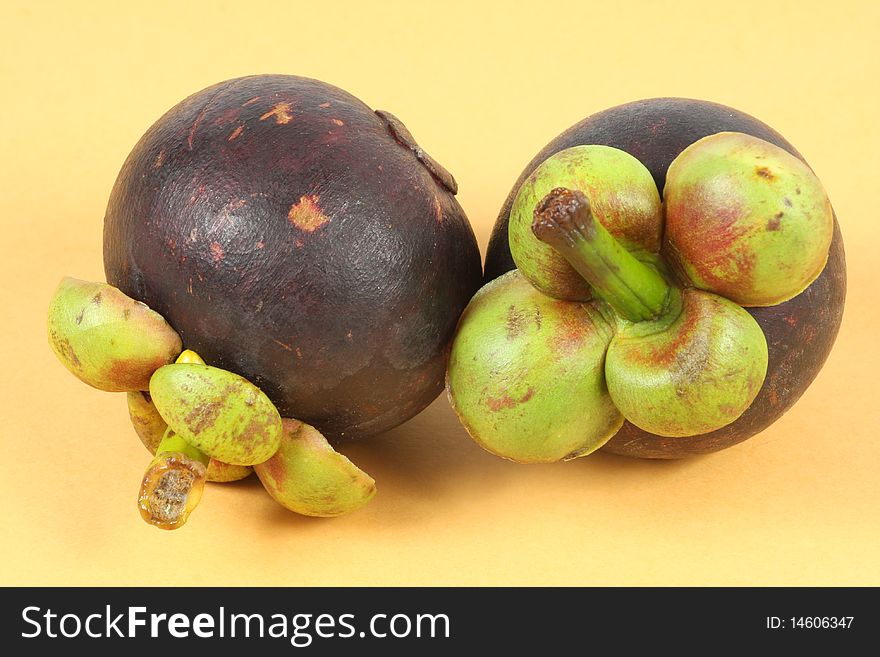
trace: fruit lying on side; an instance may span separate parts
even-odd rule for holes
[[[456,181],[417,145],[402,123],[386,112],[374,112],[358,99],[331,85],[297,76],[263,75],[229,80],[192,95],[160,118],[136,145],[123,166],[110,197],[104,223],[104,263],[108,282],[159,312],[206,362],[244,377],[265,392],[283,416],[298,417],[333,438],[367,436],[391,428],[421,411],[442,391],[447,355],[458,317],[481,282],[480,254],[467,218],[455,199]]]
[[[846,289],[845,260],[839,229],[835,219],[826,263],[820,274],[801,292],[787,301],[769,307],[750,307],[746,309],[762,329],[768,346],[768,366],[764,383],[755,399],[737,420],[719,429],[689,437],[665,437],[642,430],[627,421],[603,449],[626,455],[656,458],[673,458],[719,450],[747,439],[767,427],[793,405],[817,374],[828,355],[840,325]],[[796,150],[777,133],[761,122],[739,111],[712,103],[686,99],[662,98],[631,103],[601,112],[577,124],[554,140],[534,158],[515,185],[502,209],[492,235],[486,261],[486,280],[490,280],[515,267],[508,248],[508,221],[511,205],[521,185],[534,170],[551,155],[572,146],[599,144],[622,149],[640,160],[651,173],[659,190],[663,190],[669,165],[684,149],[706,136],[721,132],[746,133],[778,146],[802,160]],[[772,220],[777,210],[766,219]]]
[[[291,448],[291,440],[282,443],[282,420],[276,408],[260,389],[242,377],[222,369],[208,366],[198,354],[188,349],[179,353],[173,365],[155,361],[154,354],[161,350],[179,351],[180,340],[161,316],[109,285],[64,280],[50,303],[49,330],[50,343],[67,347],[55,351],[63,363],[88,382],[111,382],[126,391],[130,417],[138,435],[153,457],[142,479],[137,505],[145,522],[162,529],[176,529],[184,525],[202,497],[205,481],[233,481],[247,476],[255,465],[274,458],[272,472],[296,472],[296,480],[275,479],[266,489],[286,507],[311,515],[340,515],[364,505],[376,491],[373,480],[332,449],[316,429],[301,432],[303,449]],[[98,376],[103,371],[128,373],[127,377]],[[294,427],[307,426],[295,420],[287,421]],[[139,389],[147,379],[150,393]],[[321,446],[319,459],[315,457],[317,444]]]

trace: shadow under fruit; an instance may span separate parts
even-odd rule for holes
[[[404,126],[392,114],[375,112],[353,96],[331,85],[303,77],[250,76],[224,82],[192,95],[160,118],[137,144],[123,166],[110,197],[104,223],[104,260],[107,282],[163,315],[185,343],[208,362],[243,376],[266,393],[282,414],[315,426],[332,439],[373,435],[401,423],[427,406],[443,389],[446,360],[458,317],[480,283],[480,256],[473,232],[455,197],[456,181],[418,146]]]
[[[833,234],[826,264],[820,275],[800,294],[778,305],[746,308],[764,332],[768,349],[768,366],[763,385],[752,403],[738,419],[715,431],[687,437],[663,437],[645,431],[627,422],[602,449],[629,456],[656,458],[675,458],[716,451],[745,440],[769,426],[793,405],[817,375],[829,353],[840,326],[846,290],[845,258],[840,230],[835,217]],[[775,131],[756,119],[729,107],[692,99],[661,98],[635,102],[606,110],[583,120],[552,141],[528,165],[514,186],[501,211],[492,234],[487,255],[485,282],[515,268],[508,244],[508,223],[513,199],[526,177],[551,155],[570,147],[591,144],[608,146],[622,150],[637,158],[650,172],[659,190],[663,190],[668,167],[684,149],[701,138],[720,132],[746,133],[780,147],[803,160],[794,147]]]

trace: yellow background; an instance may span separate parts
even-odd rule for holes
[[[880,585],[880,437],[878,433],[878,221],[880,62],[880,13],[876,2],[740,2],[719,7],[713,2],[430,3],[288,2],[3,3],[0,37],[0,174],[2,209],[0,368],[0,584],[424,585],[435,584]],[[306,519],[285,511],[266,496],[257,481],[211,486],[186,528],[173,534],[152,529],[140,520],[134,500],[147,455],[129,425],[123,396],[100,393],[74,380],[55,359],[46,344],[44,316],[49,297],[62,274],[101,280],[102,219],[107,197],[123,159],[147,126],[185,95],[223,79],[258,72],[292,73],[323,79],[401,117],[425,149],[455,174],[483,252],[496,214],[518,173],[547,141],[585,115],[625,101],[660,95],[696,96],[739,107],[776,127],[801,150],[825,184],[841,222],[847,250],[850,288],[842,331],[824,371],[792,411],[764,433],[723,453],[677,462],[646,462],[600,454],[562,465],[516,466],[481,451],[461,430],[443,397],[420,416],[384,436],[343,450],[378,480],[379,496],[361,512],[335,520]]]

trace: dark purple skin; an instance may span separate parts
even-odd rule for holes
[[[402,124],[389,114],[374,111],[352,95],[320,81],[293,76],[265,75],[228,80],[192,95],[165,114],[143,136],[125,162],[111,194],[104,224],[104,265],[108,282],[162,314],[181,335],[185,347],[197,351],[208,363],[238,373],[256,384],[273,400],[282,415],[314,425],[332,439],[373,435],[406,421],[429,404],[443,389],[446,360],[458,317],[481,282],[480,254],[472,229],[455,196],[455,180],[416,145]]]
[[[846,269],[842,236],[835,216],[834,233],[826,267],[817,279],[803,292],[789,301],[771,307],[747,309],[763,329],[769,348],[768,371],[762,388],[751,406],[733,423],[713,432],[685,438],[667,438],[648,433],[627,422],[603,449],[626,456],[669,459],[714,452],[746,440],[772,424],[796,402],[819,372],[831,349],[842,319],[846,289]],[[609,109],[584,119],[554,139],[529,163],[506,200],[493,229],[486,260],[485,283],[514,268],[508,245],[508,219],[513,198],[525,178],[542,162],[554,153],[576,145],[600,144],[618,148],[635,156],[648,168],[662,194],[667,167],[683,149],[700,138],[722,131],[744,132],[772,143],[803,159],[795,148],[773,129],[747,114],[722,105],[692,99],[660,98],[634,102]]]

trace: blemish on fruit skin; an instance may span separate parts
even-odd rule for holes
[[[239,116],[239,108],[232,107],[216,116],[211,123],[215,126],[221,126],[234,122]]]
[[[289,123],[293,119],[292,110],[292,106],[290,102],[280,102],[274,106],[267,112],[258,118],[262,121],[274,116],[276,124],[281,125]]]
[[[811,324],[809,324],[804,327],[803,331],[804,337],[804,343],[808,344],[812,343],[816,337],[818,332],[815,326]]]
[[[323,108],[328,108],[332,105],[328,102],[320,103],[318,107]]]
[[[333,124],[339,126],[343,126],[345,125],[343,121],[337,118],[336,118],[331,119],[331,120]]]
[[[794,315],[785,315],[784,320],[788,325],[793,327],[797,325],[798,323],[798,317]]]
[[[769,181],[775,180],[776,176],[771,172],[769,168],[761,166],[763,167],[757,167],[755,171],[758,176],[765,179]]]
[[[438,223],[443,223],[443,213],[442,206],[438,197],[434,195],[433,202],[433,206],[435,218]]]
[[[665,117],[662,117],[658,120],[653,122],[649,125],[649,129],[652,135],[652,136],[656,136],[658,130],[666,126],[667,120]]]
[[[154,162],[153,168],[158,169],[162,166],[165,161],[166,157],[166,150],[162,148],[157,155]]]
[[[530,400],[534,395],[534,388],[530,387],[520,400],[517,400],[511,397],[507,393],[503,393],[501,397],[488,397],[485,402],[491,411],[496,412],[505,409],[513,408]]]
[[[787,197],[784,197],[783,200],[784,205],[785,205],[788,207],[793,207],[792,201]]]
[[[767,231],[778,231],[780,228],[780,220],[783,216],[785,214],[781,211],[774,215],[774,217],[769,220],[766,225]]]
[[[215,263],[222,261],[225,256],[225,252],[222,246],[217,242],[213,242],[210,244],[210,248],[212,259]]]
[[[329,222],[329,218],[322,213],[318,204],[320,199],[319,195],[304,195],[294,204],[290,208],[288,214],[288,218],[291,223],[298,228],[306,232],[311,233],[320,228]]]
[[[196,131],[198,127],[202,121],[208,109],[208,103],[202,109],[191,126],[187,139],[188,150],[192,151],[194,136]]]
[[[239,137],[243,130],[245,126],[241,125],[231,132],[226,141],[234,141],[238,137]]]
[[[261,470],[269,475],[275,483],[278,488],[282,487],[286,476],[286,468],[283,459],[276,455],[260,465]]]
[[[292,351],[292,347],[289,344],[273,339],[273,343],[274,342],[281,347],[287,351]]]
[[[262,97],[258,96],[255,96],[244,103],[243,102],[242,107],[244,107],[252,104],[258,101]]]
[[[255,248],[258,249],[263,249],[265,246],[265,242],[261,240],[257,242],[256,241]]]
[[[506,333],[508,340],[513,340],[521,336],[524,330],[527,319],[525,314],[513,305],[510,305],[507,312],[506,319]]]
[[[730,198],[726,205],[714,207],[712,221],[707,221],[703,214],[695,209],[699,207],[702,200],[698,190],[687,189],[676,202],[681,209],[674,228],[677,239],[674,249],[668,252],[674,266],[680,266],[681,257],[686,257],[699,278],[709,287],[723,294],[727,284],[727,273],[735,271],[742,286],[749,287],[754,275],[755,254],[736,242],[748,234],[750,227],[738,221],[742,215],[742,205],[740,199]],[[671,230],[667,222],[667,231]]]

